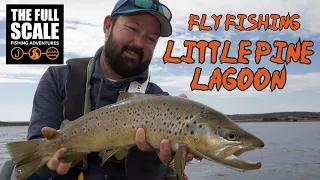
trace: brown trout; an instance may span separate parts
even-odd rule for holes
[[[210,107],[195,101],[181,97],[121,92],[117,103],[105,106],[90,112],[69,123],[58,131],[53,138],[49,139],[44,138],[25,141],[8,143],[6,146],[11,156],[16,168],[16,175],[20,180],[25,180],[41,167],[47,163],[55,152],[62,147],[69,149],[59,160],[63,162],[73,161],[80,161],[83,157],[92,152],[100,152],[103,163],[113,155],[118,159],[124,158],[129,148],[135,146],[135,136],[137,128],[144,128],[146,132],[146,139],[149,144],[156,149],[160,148],[160,141],[165,138],[169,139],[171,143],[174,164],[179,178],[183,180],[183,175],[187,160],[187,154],[190,152],[197,156],[226,166],[230,168],[239,169],[243,171],[258,169],[262,166],[260,162],[251,162],[243,159],[239,156],[245,152],[264,147],[263,141],[243,129],[222,113]]]

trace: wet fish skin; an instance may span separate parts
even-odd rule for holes
[[[191,152],[200,157],[217,162],[232,168],[249,169],[255,169],[259,168],[259,164],[251,163],[246,163],[236,158],[230,160],[231,155],[245,152],[244,148],[251,149],[258,148],[262,148],[264,145],[262,141],[253,135],[244,130],[222,113],[200,103],[181,97],[127,93],[122,92],[117,103],[100,108],[85,115],[70,123],[66,123],[65,127],[59,130],[55,136],[49,140],[45,139],[38,139],[27,141],[7,143],[7,148],[16,166],[16,173],[19,178],[24,180],[42,166],[46,164],[55,152],[62,147],[66,147],[69,151],[60,159],[63,163],[72,160],[80,160],[86,155],[92,152],[101,152],[104,162],[113,155],[117,157],[124,157],[127,150],[131,147],[135,145],[135,134],[137,129],[141,127],[145,129],[147,142],[156,149],[159,149],[160,141],[164,138],[168,138],[171,143],[172,151],[177,154],[174,157],[175,165],[179,176],[182,180],[185,165],[187,152]],[[235,137],[230,137],[232,131]]]

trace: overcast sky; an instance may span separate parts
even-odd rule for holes
[[[227,0],[222,1],[200,0],[162,0],[171,9],[173,16],[172,22],[173,28],[173,36],[166,38],[161,38],[156,48],[150,69],[151,73],[151,81],[155,82],[166,91],[173,95],[184,93],[190,98],[199,101],[227,114],[258,113],[286,111],[320,111],[320,68],[319,55],[320,23],[318,19],[320,15],[320,0],[293,0],[289,1],[283,0],[268,0],[264,1],[246,0],[241,1]],[[231,49],[228,56],[237,56],[238,50],[238,43],[242,40],[249,40],[253,43],[251,49],[254,53],[256,40],[267,41],[272,45],[275,40],[280,40],[295,44],[299,39],[314,42],[314,46],[310,48],[314,51],[313,55],[308,57],[311,61],[310,65],[291,63],[286,66],[287,74],[287,80],[284,89],[271,92],[269,86],[265,90],[260,92],[251,87],[245,91],[234,90],[230,92],[223,89],[219,91],[215,90],[209,91],[191,91],[190,86],[196,66],[202,68],[200,83],[207,83],[214,69],[220,67],[223,71],[229,67],[234,67],[239,70],[243,67],[249,67],[255,72],[256,68],[266,67],[271,71],[283,69],[283,65],[278,65],[270,62],[270,56],[275,55],[275,50],[268,56],[262,58],[260,64],[256,65],[254,61],[254,55],[246,56],[250,61],[248,65],[220,64],[210,64],[210,50],[206,54],[206,61],[203,65],[196,62],[192,65],[180,64],[163,64],[163,57],[169,39],[175,41],[172,56],[184,56],[187,50],[182,43],[186,40],[205,41],[218,40],[223,44],[225,40],[231,41]],[[22,1],[10,1],[2,0],[0,7],[0,105],[1,121],[29,121],[32,105],[33,96],[39,79],[48,66],[29,66],[5,65],[6,54],[5,49],[5,40],[6,8],[5,3],[18,3]],[[64,3],[65,23],[64,58],[93,56],[96,51],[104,42],[104,35],[102,29],[104,17],[110,14],[116,0],[94,0],[88,1],[80,0],[54,1],[55,4]],[[232,25],[229,31],[224,31],[223,23],[227,14],[237,15],[238,13],[245,14],[267,14],[292,15],[297,13],[301,16],[298,20],[301,26],[298,31],[284,30],[275,32],[267,30],[244,32],[236,30]],[[220,26],[219,31],[198,31],[195,25],[193,31],[188,31],[188,23],[190,14],[207,14],[206,25],[214,26],[214,21],[210,18],[212,14],[219,14],[223,15]],[[52,5],[52,1],[41,0],[29,0],[28,3],[33,4],[47,3]],[[198,60],[197,51],[194,51],[194,58]],[[222,53],[220,48],[218,54]]]

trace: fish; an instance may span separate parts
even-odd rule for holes
[[[99,152],[103,165],[109,158],[113,156],[120,160],[126,157],[129,149],[136,146],[135,141],[136,129],[141,128],[145,129],[147,143],[158,151],[160,148],[160,142],[165,138],[170,140],[172,153],[172,160],[179,179],[183,179],[185,168],[187,164],[187,157],[188,153],[192,153],[196,156],[213,162],[218,163],[230,168],[243,171],[260,169],[262,165],[261,162],[252,162],[241,157],[243,153],[264,147],[264,142],[256,136],[242,128],[223,113],[211,107],[197,101],[182,97],[166,95],[137,93],[120,92],[116,103],[104,106],[100,108],[87,113],[73,121],[63,120],[64,124],[51,139],[42,138],[15,142],[6,143],[6,147],[10,155],[15,166],[15,173],[18,179],[25,180],[35,172],[42,166],[46,164],[57,150],[63,147],[67,148],[67,152],[63,156],[58,159],[62,162],[79,161],[91,152]]]

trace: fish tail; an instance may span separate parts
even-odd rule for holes
[[[31,176],[33,173],[37,171],[40,167],[46,163],[45,159],[42,155],[41,151],[38,152],[38,146],[42,143],[43,139],[33,139],[35,140],[24,141],[14,142],[6,144],[6,147],[9,153],[12,158],[12,160],[15,165],[15,174],[20,180],[24,180]]]

